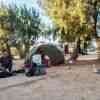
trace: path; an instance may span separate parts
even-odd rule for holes
[[[5,79],[0,79],[0,100],[100,100],[100,75],[93,72],[92,67],[88,65],[83,66],[81,65],[80,67],[75,66],[75,67],[73,66],[71,70],[68,70],[68,67],[58,67],[60,68],[55,67],[48,69],[48,73],[46,76],[34,77],[28,78],[23,75],[20,75]],[[96,66],[99,67],[99,66],[100,65]]]

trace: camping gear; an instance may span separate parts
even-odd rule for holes
[[[43,53],[49,57],[50,59],[50,63],[51,65],[55,65],[64,64],[64,55],[62,51],[55,45],[51,44],[42,44],[40,45],[32,48],[32,49],[28,55],[27,56],[25,62],[30,61],[31,61],[33,55],[38,53],[42,53],[40,51],[41,49],[42,52]]]

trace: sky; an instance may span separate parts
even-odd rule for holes
[[[16,3],[17,5],[21,5],[26,4],[28,6],[33,6],[33,2],[35,6],[36,4],[36,0],[0,0],[0,2],[3,2],[5,4],[9,4]]]
[[[2,4],[3,2],[4,5],[13,4],[11,5],[16,4],[17,6],[21,6],[25,4],[28,8],[34,7],[35,8],[40,12],[44,12],[43,11],[38,5],[37,0],[0,0],[0,4]]]

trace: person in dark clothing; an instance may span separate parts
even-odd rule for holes
[[[64,53],[67,54],[69,53],[68,47],[67,43],[64,48]]]
[[[8,50],[3,50],[3,54],[1,58],[0,57],[1,68],[2,66],[4,70],[10,72],[12,72],[12,59],[11,55],[6,51]]]
[[[24,68],[27,70],[25,72],[26,76],[31,77],[29,76],[34,76],[36,70],[36,66],[38,66],[34,63],[30,64],[27,65],[29,66],[25,66],[29,68]]]

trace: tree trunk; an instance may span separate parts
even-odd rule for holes
[[[30,45],[28,41],[27,43],[23,44],[25,45],[24,56],[26,57],[29,52],[30,48]]]
[[[79,55],[80,45],[80,38],[78,38],[76,42],[76,44],[72,54],[70,58],[70,60],[75,61],[76,61]]]
[[[30,46],[29,41],[25,42],[21,42],[16,45],[16,47],[19,53],[20,57],[21,58],[25,58],[27,54],[28,53],[29,53]]]
[[[94,31],[97,44],[97,52],[99,60],[100,60],[100,45],[99,47],[100,43],[100,36],[99,38],[96,30],[97,20],[98,13],[97,10],[97,3],[99,2],[95,1],[94,6],[94,10],[95,12],[93,18],[94,16]]]
[[[24,51],[21,44],[17,44],[16,47],[19,53],[21,59],[24,58]]]

